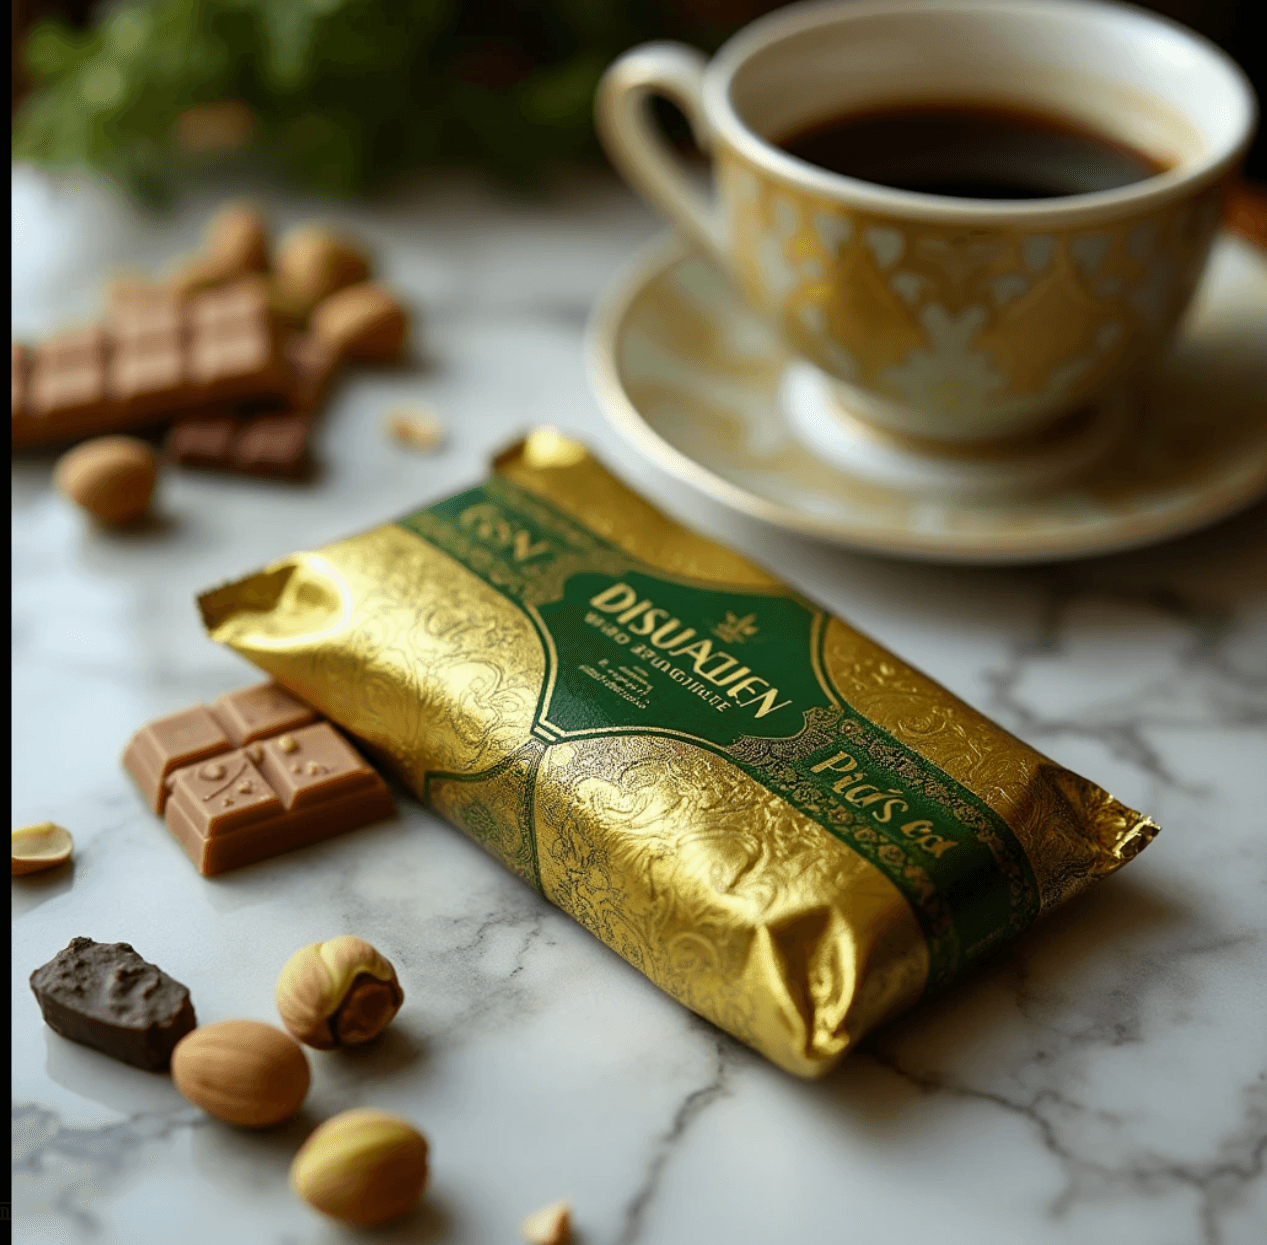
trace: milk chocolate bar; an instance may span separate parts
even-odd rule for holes
[[[195,706],[146,725],[132,738],[122,760],[153,810],[164,815],[168,826],[203,876],[212,876],[392,815],[394,802],[381,778],[327,721],[317,721],[316,712],[275,684],[265,684],[224,695],[210,706]]]
[[[134,735],[123,755],[123,765],[133,778],[150,808],[161,816],[167,799],[166,780],[175,770],[266,737],[308,725],[318,719],[315,711],[275,684],[267,683],[223,695],[209,706],[197,705],[147,724]]]
[[[1131,859],[1158,832],[1155,823],[1014,737],[896,656],[742,557],[681,527],[624,487],[579,444],[543,429],[499,457],[484,483],[314,553],[299,553],[199,598],[207,631],[367,743],[423,799],[676,998],[798,1076],[820,1075],[870,1030],[1003,950],[1040,916]]]
[[[195,408],[245,402],[287,404],[296,388],[295,347],[286,350],[263,285],[254,279],[199,292],[186,300],[166,290],[115,300],[109,325],[57,334],[29,352],[15,346],[11,444],[16,447],[64,441],[121,430]],[[312,382],[305,380],[304,402]]]
[[[166,457],[181,466],[293,480],[301,479],[308,473],[311,418],[305,414],[290,412],[244,420],[223,414],[177,420],[168,434],[164,446]]]
[[[167,1069],[175,1045],[197,1025],[188,989],[152,964],[144,961],[128,943],[103,944],[78,936],[61,953],[30,975],[30,984],[47,1025],[62,1036],[145,1070]]]
[[[212,411],[176,420],[163,446],[168,459],[182,466],[293,480],[304,478],[310,467],[309,444],[314,412],[325,396],[341,362],[337,350],[309,335],[293,334],[283,344],[294,378],[287,410],[244,419],[227,411]]]

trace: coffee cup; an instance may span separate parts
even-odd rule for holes
[[[844,412],[892,435],[967,449],[1031,436],[1116,390],[1163,348],[1201,276],[1220,215],[1220,183],[1234,171],[1252,136],[1257,112],[1252,89],[1238,66],[1204,37],[1135,7],[1088,0],[834,0],[783,8],[741,30],[710,61],[688,45],[655,42],[631,50],[610,66],[598,90],[596,113],[600,138],[624,178],[719,264],[742,295],[771,320],[793,358],[814,368]],[[812,163],[779,145],[843,116],[965,108],[1024,112],[1141,156],[1150,171],[1127,184],[1027,198],[977,198],[880,184]],[[713,168],[711,194],[658,129],[649,103],[659,95],[679,105]]]

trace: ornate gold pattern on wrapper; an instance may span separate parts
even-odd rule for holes
[[[1022,744],[919,673],[733,553],[682,529],[624,488],[578,445],[544,429],[498,458],[490,481],[392,524],[281,563],[200,599],[208,630],[377,750],[419,795],[678,1000],[798,1075],[820,1075],[865,1033],[1013,939],[1035,916],[1121,864],[1150,840],[1156,826]]]

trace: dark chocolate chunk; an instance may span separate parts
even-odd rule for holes
[[[152,964],[142,959],[128,943],[103,944],[77,936],[61,953],[31,974],[30,983],[46,1023],[59,1035],[146,1070],[166,1069],[176,1043],[197,1025],[188,989]]]

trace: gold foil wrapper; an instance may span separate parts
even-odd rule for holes
[[[486,484],[372,531],[285,560],[199,599],[208,631],[361,740],[415,793],[682,1003],[798,1076],[819,1076],[866,1033],[1004,946],[1039,915],[1127,861],[1157,833],[1156,825],[1024,744],[898,658],[733,552],[684,529],[620,484],[580,445],[544,428],[500,456]]]

